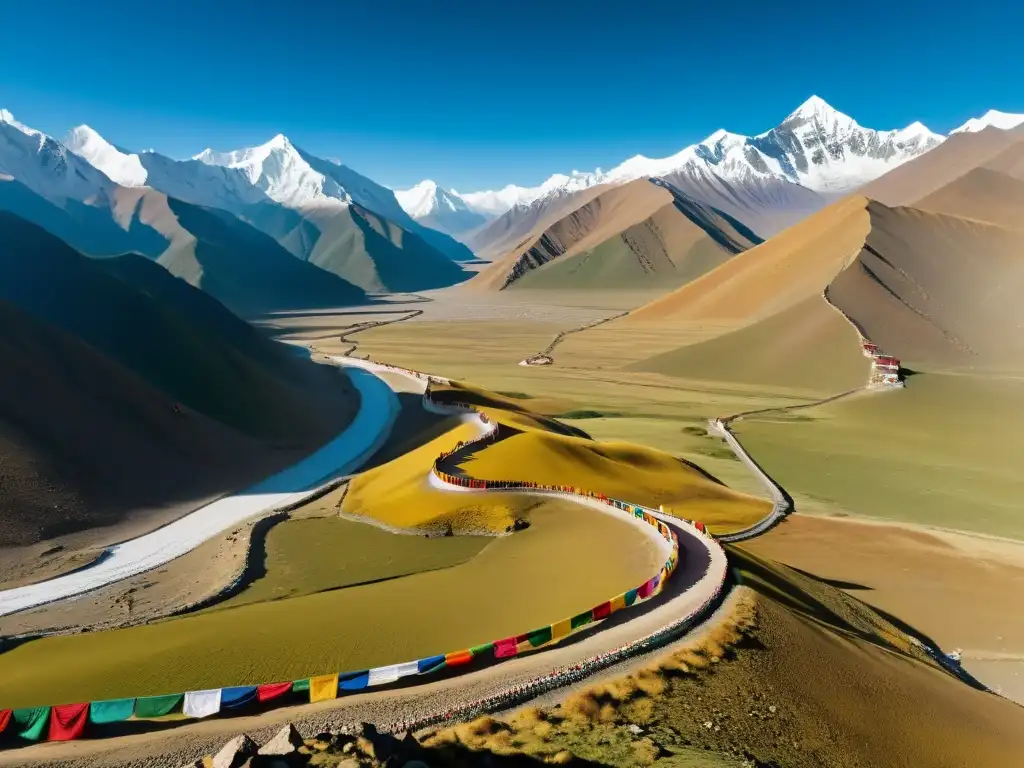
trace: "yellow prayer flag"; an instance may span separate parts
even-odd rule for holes
[[[625,598],[625,594],[620,594],[612,599],[610,602],[611,606],[611,612],[614,613],[625,608],[626,606]]]
[[[310,678],[310,702],[329,700],[337,698],[339,675],[336,673],[331,675],[324,675]]]
[[[552,625],[552,643],[568,636],[571,632],[571,619],[564,619],[557,622]]]

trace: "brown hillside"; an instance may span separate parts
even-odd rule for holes
[[[619,323],[661,322],[668,320],[702,321],[715,319],[749,323],[779,312],[823,291],[825,287],[859,251],[869,227],[865,198],[854,196],[836,202],[765,242],[733,258],[718,268],[689,284],[634,311]]]
[[[181,506],[259,478],[282,460],[257,442],[195,412],[185,417],[174,414],[171,398],[88,345],[53,326],[38,320],[0,301],[0,468],[0,547],[25,544],[73,531],[115,523],[124,518]]]
[[[1024,325],[1024,304],[1019,300],[1024,288],[1024,232],[908,208],[892,209],[873,201],[868,207],[872,228],[855,263],[837,277],[828,290],[830,299],[865,330],[868,336],[889,352],[906,360],[910,365],[936,369],[964,367],[1018,371],[1024,364],[1024,338],[1018,330]]]
[[[498,290],[511,288],[608,289],[656,287],[665,290],[689,282],[761,241],[740,222],[667,186],[643,179],[605,192],[548,228],[525,250],[516,251],[494,264],[474,279],[477,289]]]
[[[644,220],[665,205],[671,203],[672,197],[668,191],[645,180],[638,180],[603,192],[554,223],[533,239],[527,246],[515,248],[467,283],[468,287],[489,291],[502,289],[513,279],[526,272],[557,257],[567,257],[597,245],[625,229]]]
[[[654,372],[689,379],[738,382],[810,390],[826,395],[833,394],[862,386],[869,375],[869,361],[859,352],[857,332],[849,322],[820,296],[814,295],[783,311],[761,321],[711,339],[659,354],[628,366],[628,370]]]
[[[1015,132],[1019,138],[1016,142],[987,162],[983,167],[999,172],[1019,180],[1024,180],[1024,132],[1019,129]]]
[[[879,201],[889,206],[911,205],[962,176],[971,170],[985,164],[1006,150],[1024,139],[1024,135],[1010,131],[988,128],[977,133],[955,134],[930,151],[896,168],[860,189],[859,194]]]
[[[344,279],[297,258],[270,236],[228,213],[185,203],[148,188],[117,188],[112,207],[114,219],[127,230],[142,225],[153,229],[167,240],[166,249],[154,256],[172,274],[201,289],[240,315],[258,315],[277,310],[345,305],[364,300],[364,292]]]
[[[943,214],[990,223],[1013,229],[1024,229],[1024,181],[986,167],[980,167],[972,170],[949,184],[921,199],[914,207],[924,211]]]
[[[467,244],[479,258],[490,260],[498,259],[537,236],[545,229],[608,189],[605,185],[592,187],[570,194],[537,201],[527,206],[517,206],[473,233],[467,240]]]

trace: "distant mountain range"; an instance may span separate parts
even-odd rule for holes
[[[464,193],[440,189],[439,196],[491,220],[491,224],[468,233],[459,233],[479,257],[498,258],[520,243],[538,223],[553,223],[548,211],[594,187],[623,184],[639,178],[663,177],[688,195],[741,220],[765,238],[826,205],[832,198],[852,191],[944,142],[945,137],[916,122],[902,129],[882,131],[866,128],[814,95],[769,131],[752,137],[721,130],[667,158],[653,159],[638,155],[611,169],[552,176],[540,186],[528,188],[510,185],[498,190]],[[990,111],[980,118],[972,119],[951,133],[978,131],[989,125],[1005,129],[1024,122],[1024,116]],[[421,219],[434,215],[432,206],[413,207],[402,202],[410,216]],[[413,199],[398,193],[399,201]]]
[[[221,154],[208,149],[190,160],[177,160],[152,152],[132,152],[113,145],[86,125],[73,129],[64,143],[17,121],[8,111],[0,111],[0,207],[38,224],[91,257],[108,257],[131,251],[144,254],[243,314],[313,306],[334,306],[362,300],[364,291],[415,291],[452,285],[467,276],[457,262],[473,260],[470,250],[447,235],[420,224],[406,214],[391,191],[344,166],[311,156],[280,135],[258,147]]]
[[[721,130],[669,157],[656,160],[638,155],[609,170],[555,175],[537,187],[461,193],[427,180],[408,190],[393,191],[342,164],[313,156],[280,134],[258,146],[224,152],[208,149],[181,161],[150,151],[135,152],[116,146],[85,124],[72,130],[63,143],[16,120],[9,112],[0,109],[0,207],[46,228],[81,252],[100,258],[131,252],[144,254],[244,315],[305,306],[325,306],[361,300],[364,292],[415,291],[450,286],[470,276],[460,262],[502,258],[606,190],[642,178],[663,178],[675,191],[743,224],[764,239],[946,140],[918,122],[899,130],[878,131],[865,127],[813,96],[771,130],[750,138]],[[991,111],[958,127],[954,135],[1024,123],[1024,116]]]

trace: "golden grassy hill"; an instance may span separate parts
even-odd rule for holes
[[[546,484],[570,484],[625,500],[657,507],[661,503],[680,517],[703,520],[713,531],[726,532],[746,528],[770,512],[770,503],[734,491],[716,482],[698,469],[664,452],[624,443],[598,442],[552,419],[531,412],[503,397],[457,385],[436,390],[438,398],[473,403],[502,426],[502,439],[454,455],[446,465],[446,471],[483,479],[530,480]],[[531,504],[530,497],[519,494],[488,493],[486,505],[479,495],[447,493],[431,489],[425,480],[436,455],[477,434],[475,428],[464,424],[413,451],[353,479],[342,510],[367,516],[396,527],[504,532]]]

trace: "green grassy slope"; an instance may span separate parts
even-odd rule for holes
[[[692,225],[670,204],[643,222],[630,227],[583,253],[553,260],[536,269],[527,272],[509,287],[514,290],[535,288],[550,289],[629,288],[674,288],[689,282],[727,260],[733,254],[711,239],[694,235]]]
[[[459,266],[421,238],[353,203],[321,223],[321,235],[309,256],[309,262],[368,291],[417,291],[449,286],[461,281],[467,276]]]
[[[228,213],[191,205],[169,198],[167,203],[181,225],[196,238],[195,244],[180,244],[160,256],[160,263],[172,272],[213,296],[236,312],[246,315],[257,314],[275,310],[333,306],[355,303],[364,299],[363,291],[340,277],[330,274],[296,258],[274,239]]]
[[[4,706],[17,706],[201,689],[210,687],[293,679],[335,671],[356,670],[465,648],[564,618],[642,582],[661,560],[649,549],[650,540],[628,521],[557,500],[547,500],[531,513],[532,526],[511,536],[493,539],[478,555],[459,565],[398,578],[303,596],[215,610],[126,629],[42,638],[0,654],[0,679],[4,680]],[[339,542],[336,558],[363,557],[363,541]],[[586,577],[551,581],[554,562],[564,574],[587,573]],[[596,559],[604,563],[602,569],[591,568]]]
[[[925,374],[910,377],[905,390],[861,395],[812,409],[800,410],[798,416],[788,418],[765,416],[735,422],[735,429],[746,447],[770,473],[800,501],[801,496],[817,501],[822,509],[1024,539],[1024,516],[1020,511],[1020,500],[1024,495],[1024,478],[1019,471],[1024,461],[1024,438],[1019,431],[1006,427],[1024,418],[1024,384],[1020,380],[948,375]]]

